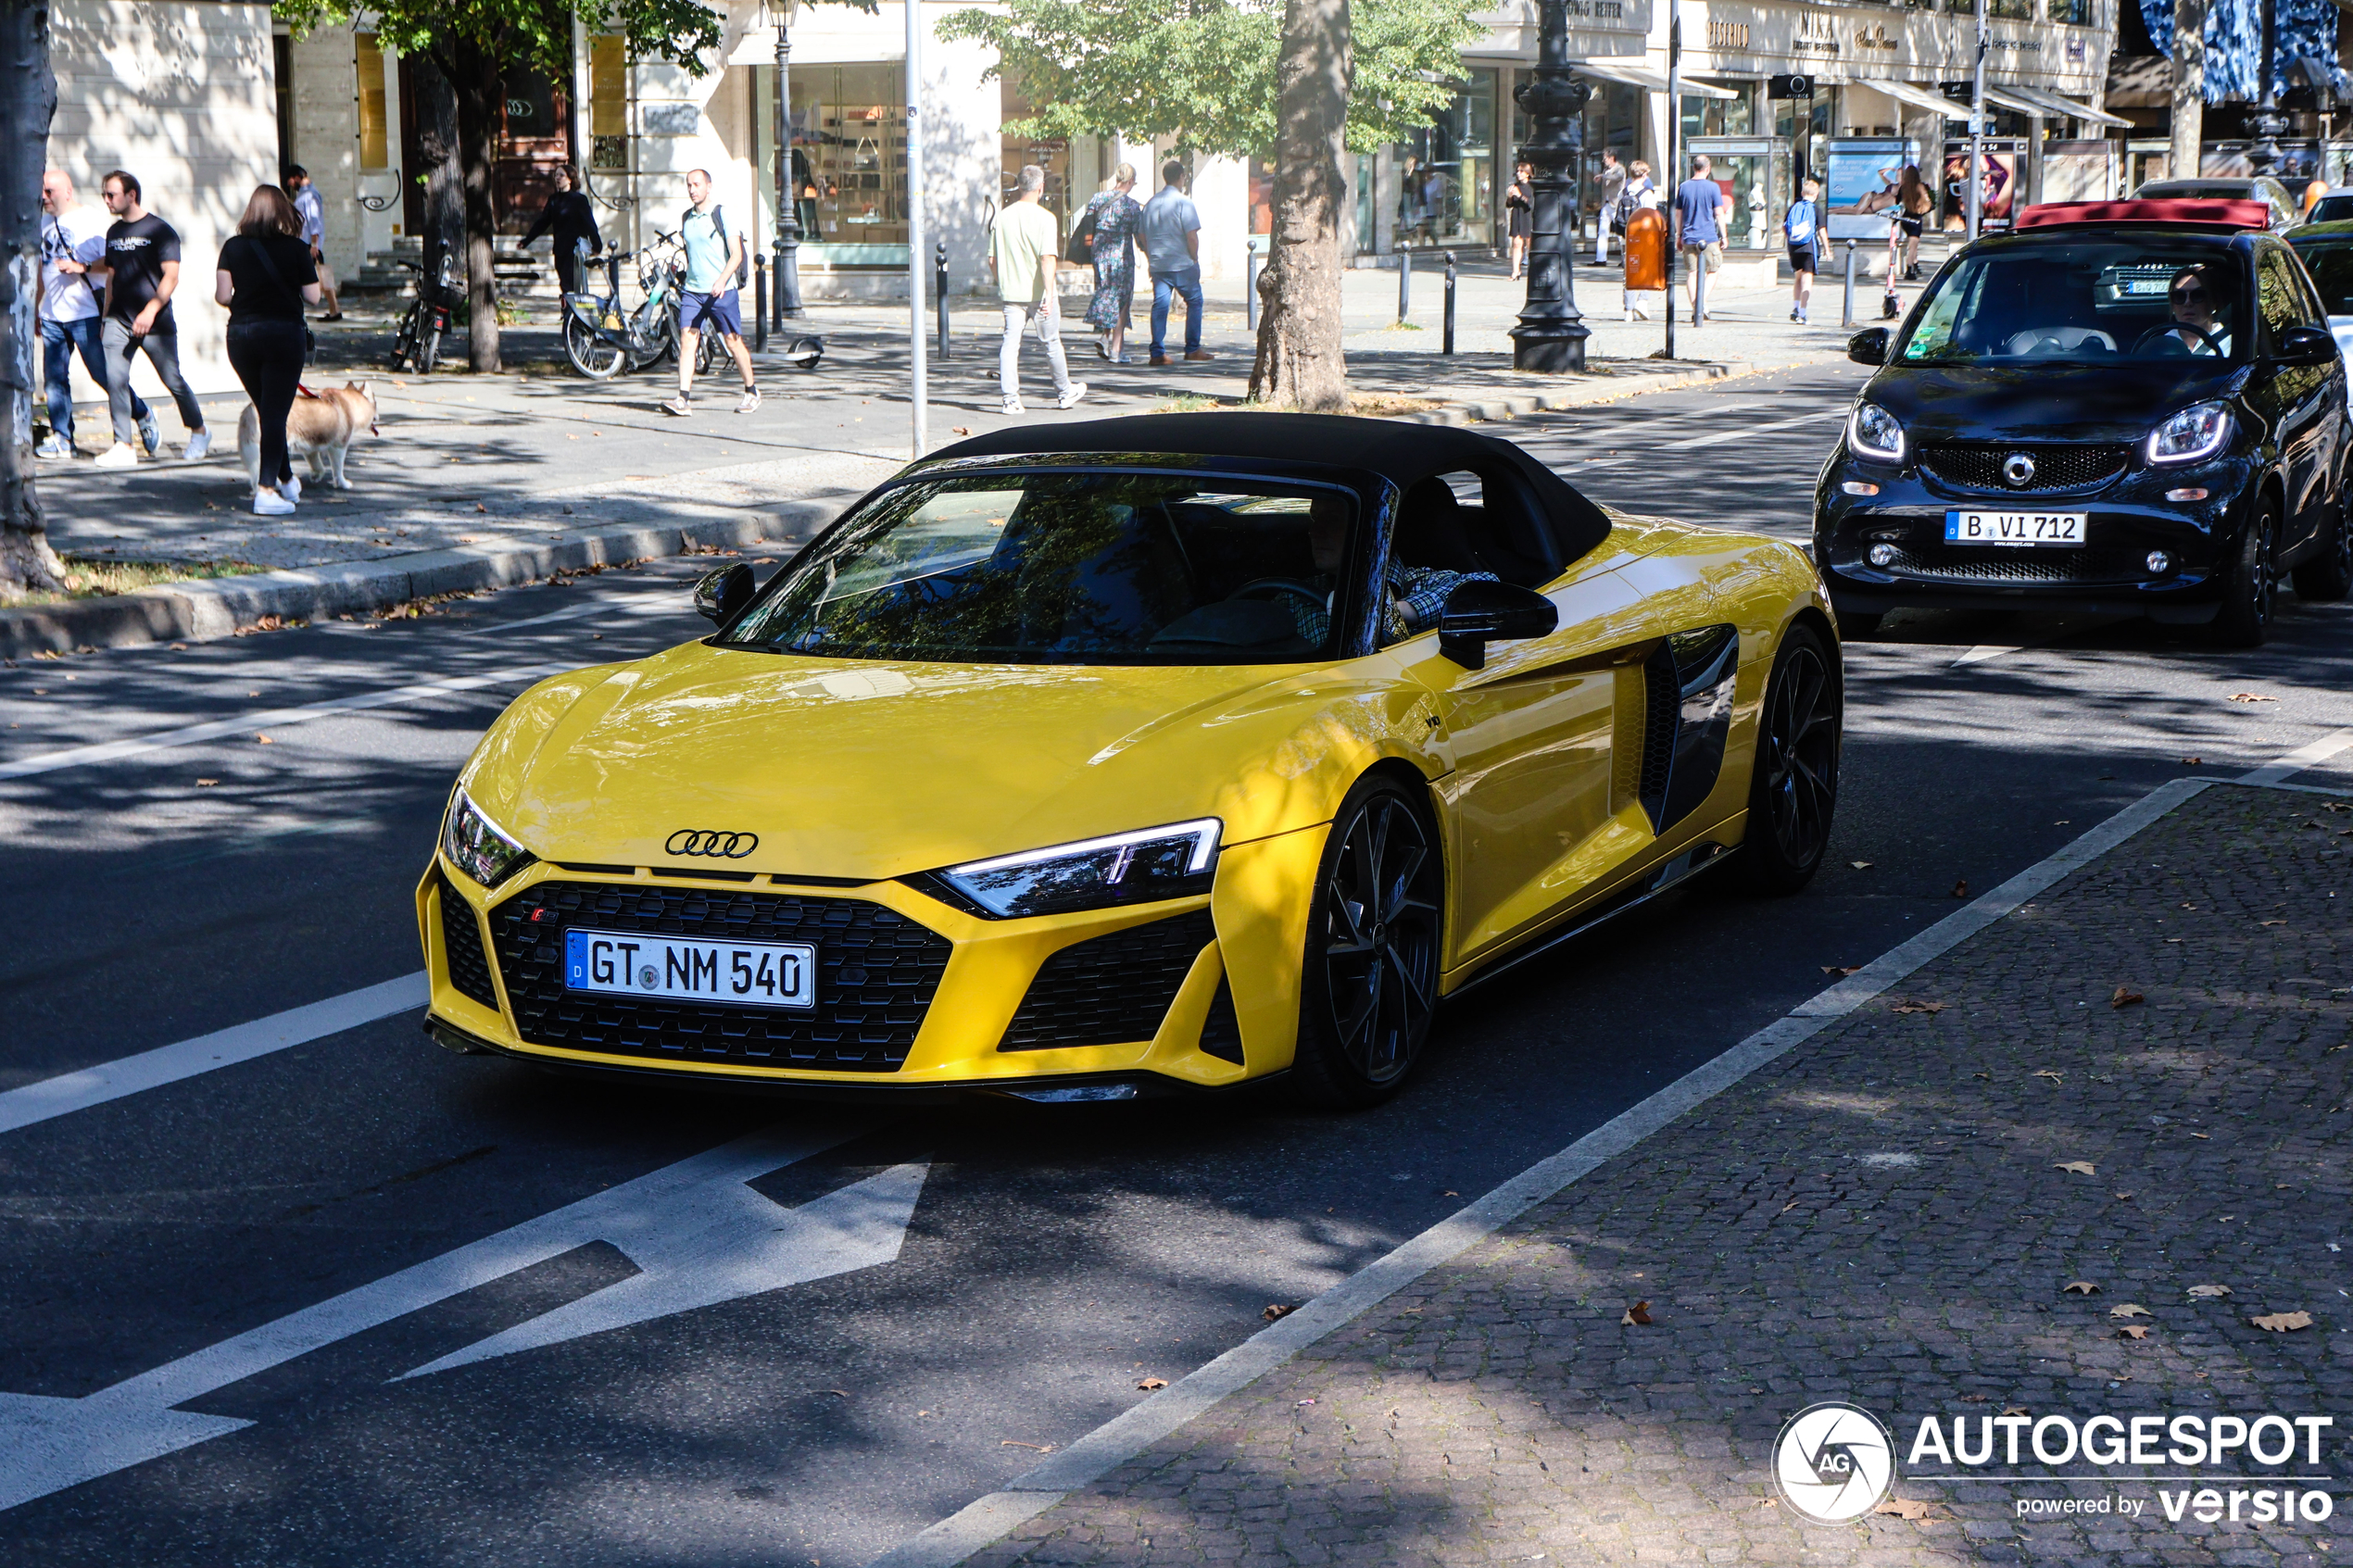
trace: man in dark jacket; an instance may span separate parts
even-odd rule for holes
[[[571,165],[563,164],[553,170],[557,190],[522,241],[525,248],[551,229],[555,238],[555,259],[561,288],[566,295],[580,291],[577,245],[585,239],[592,252],[601,247],[601,237],[588,195],[576,188]]]

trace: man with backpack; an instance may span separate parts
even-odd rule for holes
[[[1791,203],[1783,218],[1784,234],[1793,279],[1792,322],[1806,325],[1812,283],[1818,270],[1822,232],[1818,205],[1820,183],[1809,174],[1802,182],[1800,200]]]
[[[668,413],[685,418],[692,413],[691,395],[700,334],[705,330],[718,331],[740,371],[744,389],[736,412],[751,413],[761,401],[749,352],[742,340],[738,286],[747,273],[744,235],[728,224],[723,207],[712,199],[712,181],[707,169],[695,169],[685,177],[691,206],[683,213],[679,231],[686,261],[678,314],[678,396],[661,405]]]

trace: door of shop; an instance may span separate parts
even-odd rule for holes
[[[495,151],[493,194],[499,232],[519,232],[527,228],[554,193],[553,170],[571,157],[571,116],[569,94],[562,86],[536,71],[514,70],[506,77],[500,126]]]
[[[1705,155],[1711,160],[1711,177],[1724,189],[1732,206],[1727,240],[1733,248],[1764,249],[1771,245],[1772,216],[1786,200],[1786,144],[1767,137],[1705,136],[1691,138],[1688,151],[1692,156]]]

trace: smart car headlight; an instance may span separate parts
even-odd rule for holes
[[[2180,464],[2206,458],[2221,451],[2230,443],[2234,426],[2228,406],[2218,401],[2191,406],[2167,418],[2151,432],[2146,444],[2146,458],[2152,464]]]
[[[965,897],[999,917],[1024,917],[1206,894],[1213,881],[1222,823],[1218,819],[1201,819],[956,865],[933,874]]]
[[[1882,407],[1866,402],[1858,402],[1850,415],[1848,436],[1850,449],[1866,458],[1889,462],[1901,462],[1905,453],[1905,433],[1898,420]]]
[[[441,845],[445,855],[476,882],[487,888],[495,887],[535,860],[535,857],[484,814],[462,790],[454,796],[445,823]]]

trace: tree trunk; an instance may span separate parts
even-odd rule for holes
[[[462,174],[470,323],[470,363],[476,372],[496,372],[502,370],[496,295],[495,256],[496,216],[492,189],[495,146],[505,89],[496,56],[472,41],[457,40],[450,46],[455,68],[451,74],[457,98],[459,144]]]
[[[425,195],[422,243],[425,279],[438,279],[443,255],[462,247],[464,220],[455,94],[448,79],[432,55],[419,56],[411,66],[419,118],[419,147],[424,165]]]
[[[1350,405],[1343,352],[1339,239],[1345,189],[1341,160],[1353,62],[1349,0],[1287,0],[1277,65],[1277,117],[1276,184],[1269,258],[1259,278],[1263,309],[1250,391],[1252,402],[1288,403],[1304,411],[1344,412]]]
[[[45,0],[0,0],[0,598],[27,590],[62,592],[61,566],[48,542],[33,477],[31,426],[38,330],[34,315],[38,264],[40,189],[57,91],[48,58],[49,10]]]

